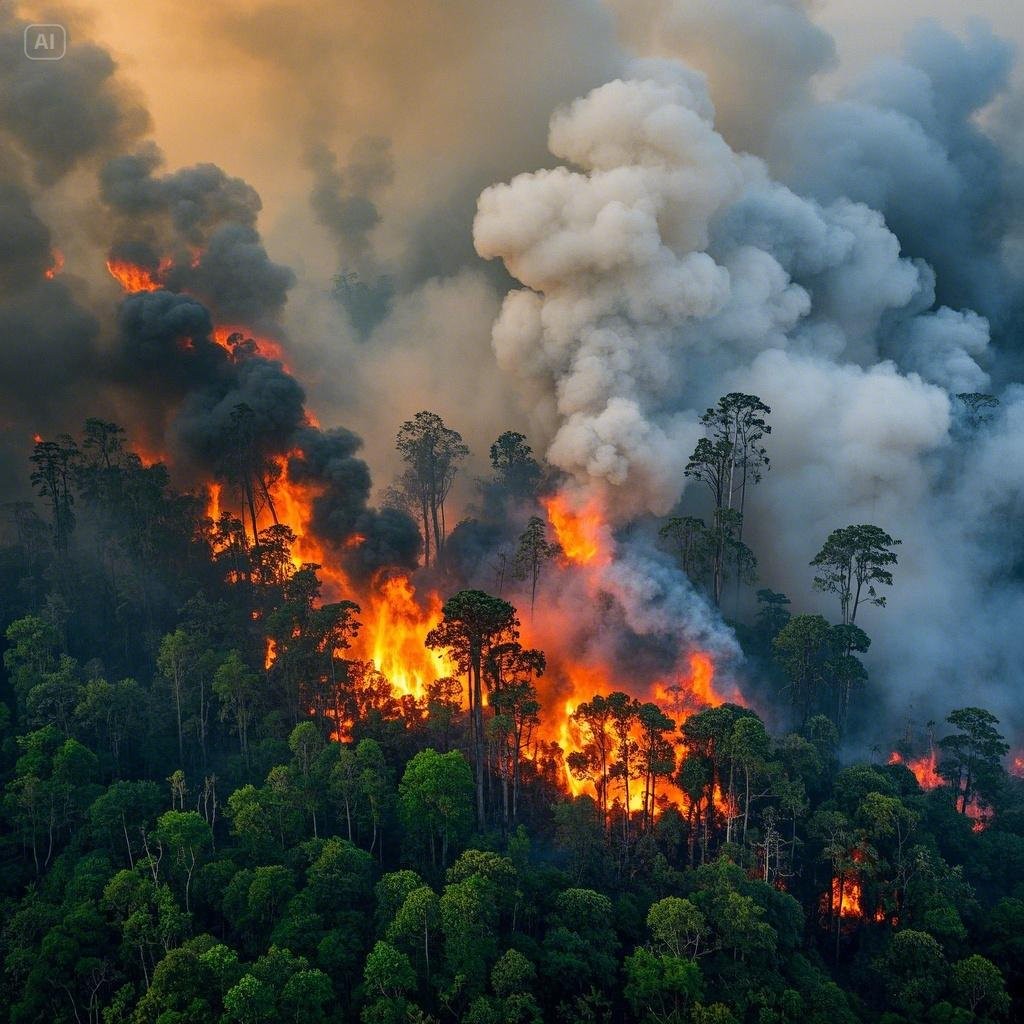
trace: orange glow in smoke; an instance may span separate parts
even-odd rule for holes
[[[46,279],[53,280],[63,270],[65,263],[65,258],[63,254],[60,250],[55,248],[52,253],[52,261],[51,266],[44,271]]]
[[[231,355],[235,357],[238,346],[247,342],[251,342],[255,354],[263,358],[275,360],[282,363],[287,369],[287,365],[282,347],[277,341],[264,337],[258,337],[244,327],[232,326],[216,326],[212,334],[212,340]]]
[[[598,503],[592,499],[575,508],[566,497],[559,495],[544,499],[543,503],[557,540],[566,558],[571,562],[583,565],[601,565],[610,562],[610,532]]]

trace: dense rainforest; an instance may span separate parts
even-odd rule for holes
[[[415,644],[450,669],[417,692],[397,686],[364,649],[366,598],[408,574],[343,577],[309,559],[284,515],[274,470],[247,456],[243,430],[217,486],[174,487],[163,461],[138,455],[118,425],[90,419],[78,438],[37,439],[27,472],[39,500],[7,505],[0,568],[3,649],[0,1000],[12,1022],[191,1024],[334,1021],[517,1024],[546,1021],[952,1024],[1018,1019],[1024,1006],[1024,792],[998,718],[982,707],[951,708],[944,721],[892,725],[892,751],[860,741],[879,698],[860,658],[870,644],[858,606],[884,614],[884,588],[898,585],[897,540],[872,523],[847,526],[817,540],[807,584],[834,599],[840,622],[794,610],[810,598],[758,589],[756,555],[742,538],[745,503],[767,465],[768,408],[754,396],[729,394],[710,410],[687,472],[708,504],[651,524],[656,542],[706,597],[733,617],[743,698],[693,697],[702,656],[696,651],[694,677],[640,697],[627,671],[604,692],[580,693],[570,709],[552,701],[546,652],[525,642],[546,577],[590,556],[550,501],[550,475],[518,433],[504,433],[490,450],[492,475],[475,482],[474,513],[449,528],[444,504],[467,450],[458,434],[427,412],[402,425],[397,447],[407,469],[389,494],[390,507],[419,525],[421,566],[412,572],[440,603]],[[965,430],[978,429],[986,396],[963,395]]]

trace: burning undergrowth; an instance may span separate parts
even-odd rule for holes
[[[125,262],[123,254],[108,261],[108,269],[127,292],[119,310],[119,346],[114,355],[124,380],[161,382],[168,458],[205,487],[215,549],[259,547],[284,539],[295,571],[311,563],[319,567],[324,601],[354,600],[359,606],[359,628],[339,650],[349,666],[347,680],[371,700],[393,699],[426,709],[441,680],[461,676],[460,667],[423,643],[442,619],[443,595],[434,573],[415,580],[422,539],[409,513],[392,507],[372,508],[370,469],[358,455],[362,440],[345,428],[321,429],[305,408],[305,392],[283,362],[283,338],[252,336],[246,328],[215,326],[214,313],[195,295],[171,289],[175,260],[161,257],[149,266]],[[734,684],[715,680],[716,664],[724,671],[738,658],[737,646],[706,603],[663,553],[635,538],[617,541],[599,499],[566,487],[541,502],[558,556],[536,591],[530,615],[521,625],[522,645],[546,652],[546,670],[536,681],[541,713],[533,731],[532,758],[553,757],[560,766],[559,781],[574,792],[596,791],[568,768],[570,755],[588,748],[579,724],[579,709],[592,699],[624,690],[665,710],[673,731],[690,713],[740,697]],[[339,736],[348,733],[349,717],[328,699],[322,707]],[[264,668],[273,673],[282,643],[268,636]],[[202,267],[202,253],[191,252],[190,263]],[[229,579],[243,579],[231,568]]]

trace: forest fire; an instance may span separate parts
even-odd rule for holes
[[[562,710],[562,716],[549,723],[542,719],[538,738],[556,742],[564,754],[564,786],[573,796],[588,795],[602,802],[600,776],[596,779],[584,768],[598,758],[612,765],[623,760],[623,741],[612,724],[612,715],[605,715],[605,705],[593,706],[623,686],[612,679],[604,668],[570,663],[563,670],[569,681],[573,697],[554,704]],[[686,752],[686,747],[675,731],[691,714],[726,702],[714,687],[714,662],[707,652],[693,651],[685,658],[689,668],[674,683],[656,682],[649,687],[648,698],[674,725],[670,742],[676,763]],[[659,796],[686,810],[689,799],[669,778],[656,782],[654,789]],[[736,816],[736,802],[716,783],[711,791],[714,810],[724,818]],[[609,803],[617,799],[623,805],[627,802],[623,772],[616,778],[608,777],[605,799]],[[647,746],[640,721],[634,721],[628,729],[628,740],[634,757]],[[644,789],[638,784],[629,791],[628,804],[631,812],[644,811]]]
[[[821,901],[821,911],[838,922],[847,921],[863,921],[870,920],[877,924],[883,924],[890,920],[890,916],[882,906],[878,906],[870,915],[865,906],[862,867],[868,861],[863,849],[854,849],[849,856],[849,864],[843,869],[834,873],[829,892],[823,895]]]
[[[426,649],[423,642],[427,633],[442,620],[441,599],[435,591],[428,595],[426,611],[416,600],[415,588],[406,575],[377,578],[365,599],[362,615],[363,628],[355,643],[365,658],[372,661],[388,680],[397,695],[409,695],[421,701],[426,697],[428,686],[437,679],[457,674],[457,670],[443,653]]]
[[[344,656],[372,668],[396,698],[411,700],[425,708],[430,686],[437,681],[462,675],[443,652],[426,649],[424,639],[442,619],[443,595],[434,589],[418,594],[408,571],[379,570],[357,579],[344,569],[347,557],[367,543],[367,536],[355,527],[327,542],[314,529],[314,508],[330,484],[316,477],[291,471],[309,457],[301,447],[257,457],[230,455],[231,472],[207,481],[206,509],[214,551],[221,555],[233,545],[262,547],[273,565],[272,547],[285,537],[292,569],[317,564],[323,602],[351,600],[359,604],[358,629],[350,638]],[[622,690],[625,685],[602,659],[585,663],[570,655],[571,633],[562,630],[534,641],[548,656],[549,672],[537,683],[542,710],[536,742],[557,743],[562,752],[565,788],[572,793],[598,795],[593,781],[570,769],[569,760],[588,756],[594,740],[580,716],[590,701]],[[601,572],[612,563],[615,545],[599,498],[564,493],[542,500],[560,556],[554,563],[557,574],[582,572],[584,592],[596,600],[610,585]],[[711,653],[694,648],[685,654],[676,673],[630,683],[631,700],[653,702],[664,714],[672,732],[694,712],[724,703],[714,684],[715,666]],[[249,355],[275,361],[290,374],[280,343],[234,323],[215,327],[210,337],[237,364]],[[687,798],[666,778],[645,787],[604,779],[604,801],[619,799],[633,811],[652,812],[655,790],[683,805]],[[127,293],[160,289],[174,262],[164,258],[154,270],[122,260],[110,259],[107,268]],[[710,800],[716,812],[726,818],[737,810],[716,782]],[[265,638],[264,670],[272,671],[282,654],[276,639]],[[643,739],[639,722],[634,722],[628,744],[641,748]],[[568,613],[545,608],[545,621],[561,622]],[[236,583],[246,577],[233,560],[227,579]],[[677,757],[686,751],[676,738],[669,741]],[[614,760],[621,742],[610,744],[607,755]],[[315,416],[303,409],[306,424],[316,426]],[[285,535],[270,532],[277,526],[287,528]],[[347,735],[343,722],[335,731]]]
[[[939,771],[937,753],[934,747],[931,747],[928,754],[919,758],[906,760],[898,751],[893,751],[888,760],[888,764],[904,764],[914,775],[921,789],[927,792],[949,784]],[[958,795],[958,807],[962,804],[962,813],[972,821],[972,831],[979,833],[987,829],[992,817],[991,810],[983,804],[976,794],[964,803]]]
[[[863,887],[858,873],[856,870],[842,873],[833,878],[831,888],[831,913],[842,918],[855,918],[860,919],[865,916],[862,902],[863,894]]]

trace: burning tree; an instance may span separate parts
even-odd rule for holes
[[[1004,776],[1001,760],[1011,749],[997,728],[998,719],[985,709],[967,707],[952,711],[946,721],[959,731],[941,739],[938,744],[943,754],[938,773],[953,787],[959,812],[964,815],[981,800],[989,804],[1001,787]]]
[[[483,712],[483,665],[495,646],[517,641],[519,623],[513,606],[504,600],[476,590],[465,590],[455,595],[444,604],[442,622],[428,633],[425,643],[428,648],[446,650],[451,658],[468,677],[475,773],[477,819],[481,829],[485,826],[484,778],[486,769]]]
[[[582,733],[581,749],[568,753],[566,764],[573,777],[581,781],[591,781],[594,785],[603,823],[607,824],[609,783],[614,745],[612,729],[612,710],[606,697],[595,695],[591,700],[581,703],[570,716]]]

